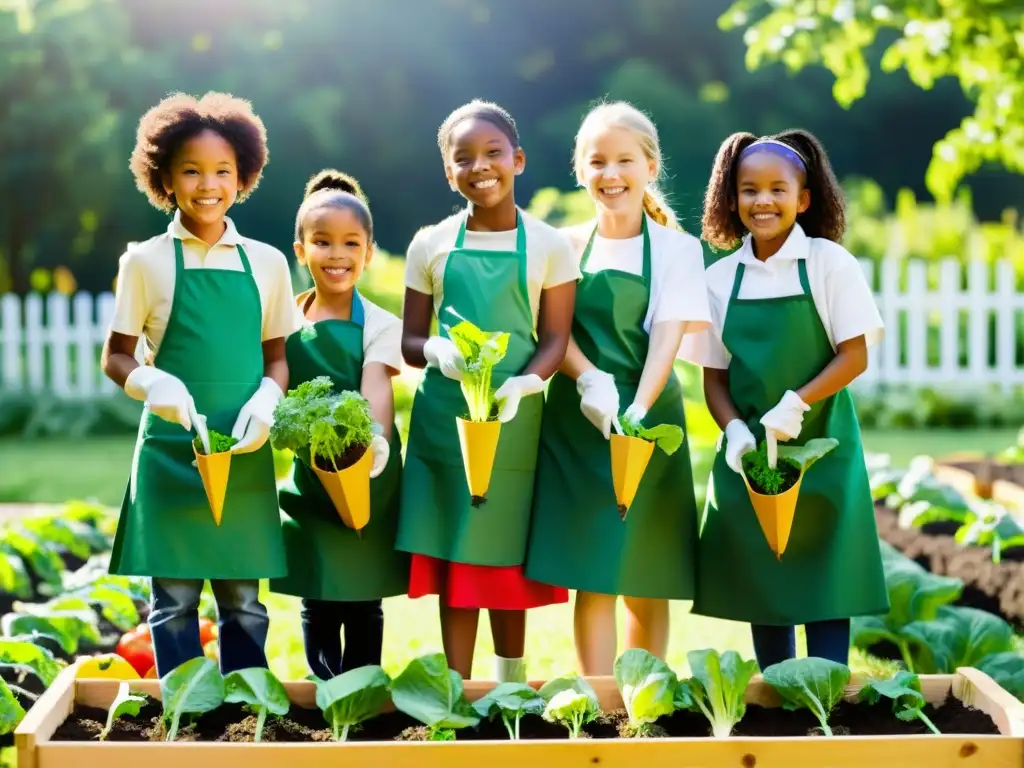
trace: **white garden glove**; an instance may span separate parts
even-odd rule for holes
[[[450,379],[461,381],[463,377],[462,373],[465,361],[457,346],[449,339],[439,336],[432,336],[424,343],[423,352],[428,363],[438,368],[444,376]]]
[[[515,417],[522,397],[536,394],[544,391],[545,382],[535,374],[527,375],[509,377],[495,392],[494,397],[500,407],[498,418],[499,422],[507,422]]]
[[[647,408],[641,404],[634,401],[622,416],[635,424],[640,425],[648,412]]]
[[[273,421],[274,410],[284,394],[278,384],[272,378],[264,377],[259,387],[239,412],[231,436],[239,441],[231,448],[231,452],[240,454],[258,451],[267,441]]]
[[[592,369],[581,375],[577,380],[577,391],[581,398],[580,408],[585,417],[601,432],[605,439],[609,439],[612,422],[618,423],[619,395],[612,375],[597,369]]]
[[[390,445],[388,440],[381,434],[374,434],[369,448],[373,457],[373,461],[370,473],[370,479],[375,478],[381,474],[387,465],[390,455]]]
[[[724,432],[726,443],[725,459],[728,467],[738,474],[742,474],[742,457],[747,453],[756,449],[756,439],[745,423],[739,419],[734,419],[728,423]]]
[[[760,422],[766,430],[774,433],[777,440],[783,441],[796,439],[799,435],[802,427],[803,416],[810,408],[794,391],[788,390],[778,404],[761,418]]]
[[[139,366],[129,373],[125,383],[125,392],[134,399],[143,401],[152,413],[168,422],[178,424],[188,431],[192,430],[192,419],[190,413],[195,411],[193,399],[184,383],[173,375],[151,366]]]

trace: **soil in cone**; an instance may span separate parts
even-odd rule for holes
[[[472,506],[477,507],[486,501],[486,495],[491,478],[496,450],[500,434],[501,421],[475,422],[457,418],[457,424],[462,454]]]
[[[370,516],[370,473],[373,461],[372,452],[367,448],[359,460],[350,466],[339,471],[326,471],[314,465],[314,470],[328,494],[344,524],[357,532],[361,536],[361,529],[368,524]]]
[[[767,495],[759,493],[753,488],[744,471],[742,475],[755,513],[770,548],[780,561],[787,546],[791,531],[803,476],[802,474],[790,488],[776,495]]]
[[[215,522],[219,526],[222,520],[223,508],[230,470],[231,452],[227,451],[210,454],[202,454],[193,446],[196,461]]]
[[[612,475],[614,489],[620,517],[624,520],[634,499],[640,483],[654,450],[655,443],[635,437],[612,434],[610,440]]]

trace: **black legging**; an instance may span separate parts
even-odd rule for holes
[[[313,674],[324,681],[350,670],[369,665],[381,665],[383,634],[383,612],[381,600],[350,602],[303,599],[301,613],[302,628],[307,662]],[[344,629],[344,652],[342,648],[341,633]]]
[[[850,619],[836,619],[805,624],[808,656],[822,658],[848,665],[850,641]],[[762,671],[771,665],[796,657],[795,627],[789,626],[751,625],[751,629],[756,658]]]

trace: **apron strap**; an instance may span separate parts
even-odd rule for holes
[[[732,290],[730,296],[730,302],[735,301],[738,297],[740,290],[745,269],[745,265],[742,262],[737,265]]]
[[[350,322],[360,327],[364,327],[365,323],[365,311],[362,298],[359,294],[357,289],[353,288],[353,295],[350,316]]]
[[[799,277],[804,296],[811,296],[812,294],[809,282],[805,257],[798,260],[798,267]]]
[[[184,264],[183,246],[181,239],[174,237],[175,266],[176,274],[176,286],[179,281],[185,269]]]
[[[251,266],[245,250],[241,244],[236,245],[244,271],[250,276],[252,276]]]
[[[645,213],[642,217],[641,232],[643,239],[642,276],[646,282],[650,283],[651,275],[651,244],[647,221],[647,217]],[[580,267],[581,273],[584,272],[592,251],[593,244],[597,231],[597,226],[595,225],[581,260]]]

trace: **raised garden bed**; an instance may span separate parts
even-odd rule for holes
[[[983,499],[995,499],[998,493],[997,485],[1010,483],[1024,489],[1024,464],[1003,462],[993,458],[968,455],[953,455],[940,459],[936,474],[942,473],[942,479],[953,484],[963,493],[972,493]]]
[[[979,609],[998,615],[1019,631],[1024,630],[1024,561],[1017,559],[1024,553],[1020,549],[1007,551],[1002,562],[993,563],[991,547],[975,546],[966,547],[958,543],[952,535],[935,531],[944,523],[929,524],[920,528],[900,528],[897,513],[880,502],[876,506],[876,521],[879,537],[903,554],[936,575],[953,577],[964,581],[963,593],[954,604]]]
[[[916,719],[906,723],[895,716],[888,700],[872,705],[857,702],[864,681],[854,680],[828,719],[835,736],[825,738],[817,728],[818,722],[807,710],[785,711],[775,690],[756,675],[746,690],[747,711],[728,738],[711,738],[707,718],[685,709],[658,720],[667,737],[627,738],[619,736],[626,719],[616,678],[588,678],[605,714],[585,727],[582,739],[568,739],[566,729],[530,714],[522,719],[521,741],[511,741],[501,721],[482,721],[477,729],[461,728],[454,742],[425,742],[422,725],[388,705],[345,743],[335,743],[316,701],[316,688],[310,681],[284,684],[292,706],[286,717],[268,721],[261,744],[244,743],[252,738],[255,717],[227,704],[200,718],[171,744],[160,740],[160,704],[150,703],[136,717],[118,721],[107,742],[96,741],[96,719],[103,719],[120,686],[116,680],[76,680],[74,669],[65,670],[23,721],[16,734],[19,768],[139,768],[177,768],[182,765],[327,768],[342,765],[379,765],[388,768],[445,768],[609,765],[624,768],[628,762],[646,765],[775,767],[822,765],[855,768],[872,765],[939,766],[970,759],[972,764],[1024,768],[1024,706],[979,671],[965,668],[954,675],[920,677],[921,691],[928,704],[923,710],[943,734],[935,736]],[[466,681],[464,697],[473,702],[494,689],[494,682]],[[160,695],[159,681],[132,681],[131,690],[157,699]]]

